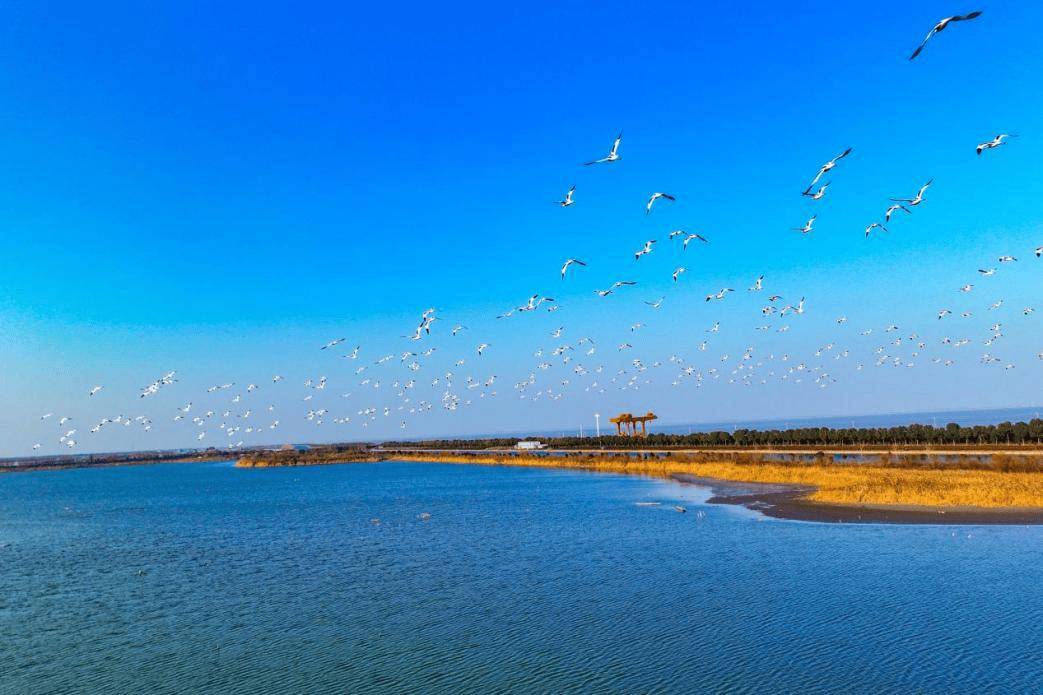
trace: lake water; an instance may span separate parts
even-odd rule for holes
[[[275,693],[710,692],[1039,693],[1043,677],[1043,528],[817,524],[767,519],[742,508],[703,504],[705,490],[652,479],[542,469],[389,463],[243,471],[226,464],[178,464],[0,475],[0,693]],[[671,509],[682,500],[688,514]]]

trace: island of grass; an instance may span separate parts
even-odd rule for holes
[[[302,449],[289,448],[264,451],[252,451],[240,457],[235,464],[237,468],[259,468],[304,466],[383,461],[385,456],[372,452],[368,447],[354,445],[352,446],[327,446]]]

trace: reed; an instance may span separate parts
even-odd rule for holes
[[[1043,473],[1036,467],[1026,470],[1004,470],[1006,461],[996,469],[933,467],[929,461],[900,467],[891,459],[885,465],[828,463],[821,456],[812,463],[772,462],[750,456],[736,456],[729,460],[711,460],[697,456],[648,456],[644,457],[602,456],[591,454],[557,456],[505,454],[451,454],[432,452],[423,454],[395,454],[395,460],[432,462],[565,468],[667,477],[679,473],[731,481],[789,484],[814,488],[807,496],[808,501],[828,504],[994,508],[1043,508]]]

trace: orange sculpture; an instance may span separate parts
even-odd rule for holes
[[[617,428],[617,435],[622,436],[647,436],[647,422],[658,419],[658,418],[653,412],[649,411],[644,416],[635,416],[630,413],[623,413],[615,417],[610,418],[610,422],[616,424]],[[639,423],[642,431],[638,434],[637,427]]]

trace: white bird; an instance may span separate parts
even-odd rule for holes
[[[661,192],[654,192],[650,197],[646,205],[646,215],[650,213],[655,201],[661,198],[672,202],[676,200],[676,198],[669,194]]]
[[[573,195],[576,187],[573,184],[567,192],[565,198],[560,201],[555,201],[562,207],[566,207],[570,206],[574,204]]]
[[[586,266],[586,263],[580,260],[572,258],[566,260],[561,269],[561,278],[564,279],[566,274],[567,269],[574,264],[581,266]]]
[[[798,231],[803,234],[807,234],[813,232],[813,225],[818,215],[813,215],[806,223],[802,228],[793,228],[794,231]]]
[[[945,18],[941,20],[931,29],[918,47],[914,51],[908,60],[914,60],[922,51],[930,39],[936,34],[944,30],[950,23],[975,19],[983,13],[980,11],[976,11],[963,15],[958,15]]]
[[[1017,258],[1009,255],[1005,255],[998,258],[998,262],[1002,263],[1015,262],[1017,261]]]
[[[1036,257],[1039,258],[1043,255],[1043,246],[1041,246],[1036,248],[1034,252]]]
[[[728,292],[735,291],[730,288],[723,288],[716,294],[711,294],[707,295],[705,301],[718,300],[723,300]]]
[[[951,314],[951,310],[947,309],[943,309],[938,312],[938,316],[937,317],[939,320]]]
[[[813,184],[809,186],[806,190],[802,192],[802,196],[808,197],[814,201],[820,200],[824,195],[831,182],[828,182],[823,185],[814,193],[811,192]]]
[[[984,150],[995,148],[1005,144],[1005,138],[1016,137],[1015,135],[1003,133],[996,136],[993,140],[979,144],[976,148],[976,153],[980,156]]]
[[[617,161],[621,158],[618,152],[622,137],[622,132],[620,132],[613,144],[611,150],[608,155],[602,158],[591,161],[585,163],[585,165],[591,165],[601,163],[609,163]]]
[[[321,350],[325,350],[329,348],[333,347],[343,342],[344,342],[345,338],[340,338],[332,340],[320,348]]]
[[[902,203],[907,203],[910,207],[920,205],[924,199],[924,194],[928,187],[932,186],[933,180],[932,178],[920,188],[916,196],[912,198],[903,199],[901,198],[895,198],[889,199],[893,202]]]
[[[484,352],[489,346],[489,345],[485,343],[482,343],[477,346],[477,353],[480,357]]]
[[[982,276],[989,277],[996,273],[996,268],[989,268],[987,269],[978,269],[978,271]]]
[[[842,153],[822,165],[814,178],[808,186],[808,190],[818,182],[822,175],[833,169],[839,161],[847,156],[851,153],[853,148],[849,147]]]
[[[650,306],[654,309],[659,309],[664,301],[665,297],[661,297],[654,302],[644,301],[644,303]]]
[[[878,228],[884,231],[888,231],[886,227],[879,223],[875,222],[866,227],[865,232],[865,237],[868,238],[874,228]]]
[[[649,240],[644,243],[643,248],[634,253],[635,259],[636,261],[643,255],[648,254],[652,252],[653,244],[658,242],[655,240]]]
[[[966,284],[960,288],[959,289],[960,292],[967,293],[971,292],[974,286],[973,284]]]
[[[672,275],[673,281],[676,282],[680,274],[686,272],[686,267],[679,267],[675,269]]]
[[[89,392],[89,396],[94,396],[94,395],[102,390],[103,386],[98,385],[91,388]]]
[[[911,214],[911,211],[903,205],[899,203],[895,203],[888,208],[885,213],[885,223],[890,222],[890,219],[893,213],[900,209],[904,211],[908,214]]]
[[[749,287],[747,291],[761,291],[763,287],[763,275],[758,277],[753,286]]]
[[[688,243],[693,240],[698,240],[704,243],[708,243],[707,239],[701,235],[697,233],[692,233],[687,236],[683,241],[683,250],[686,250]]]

